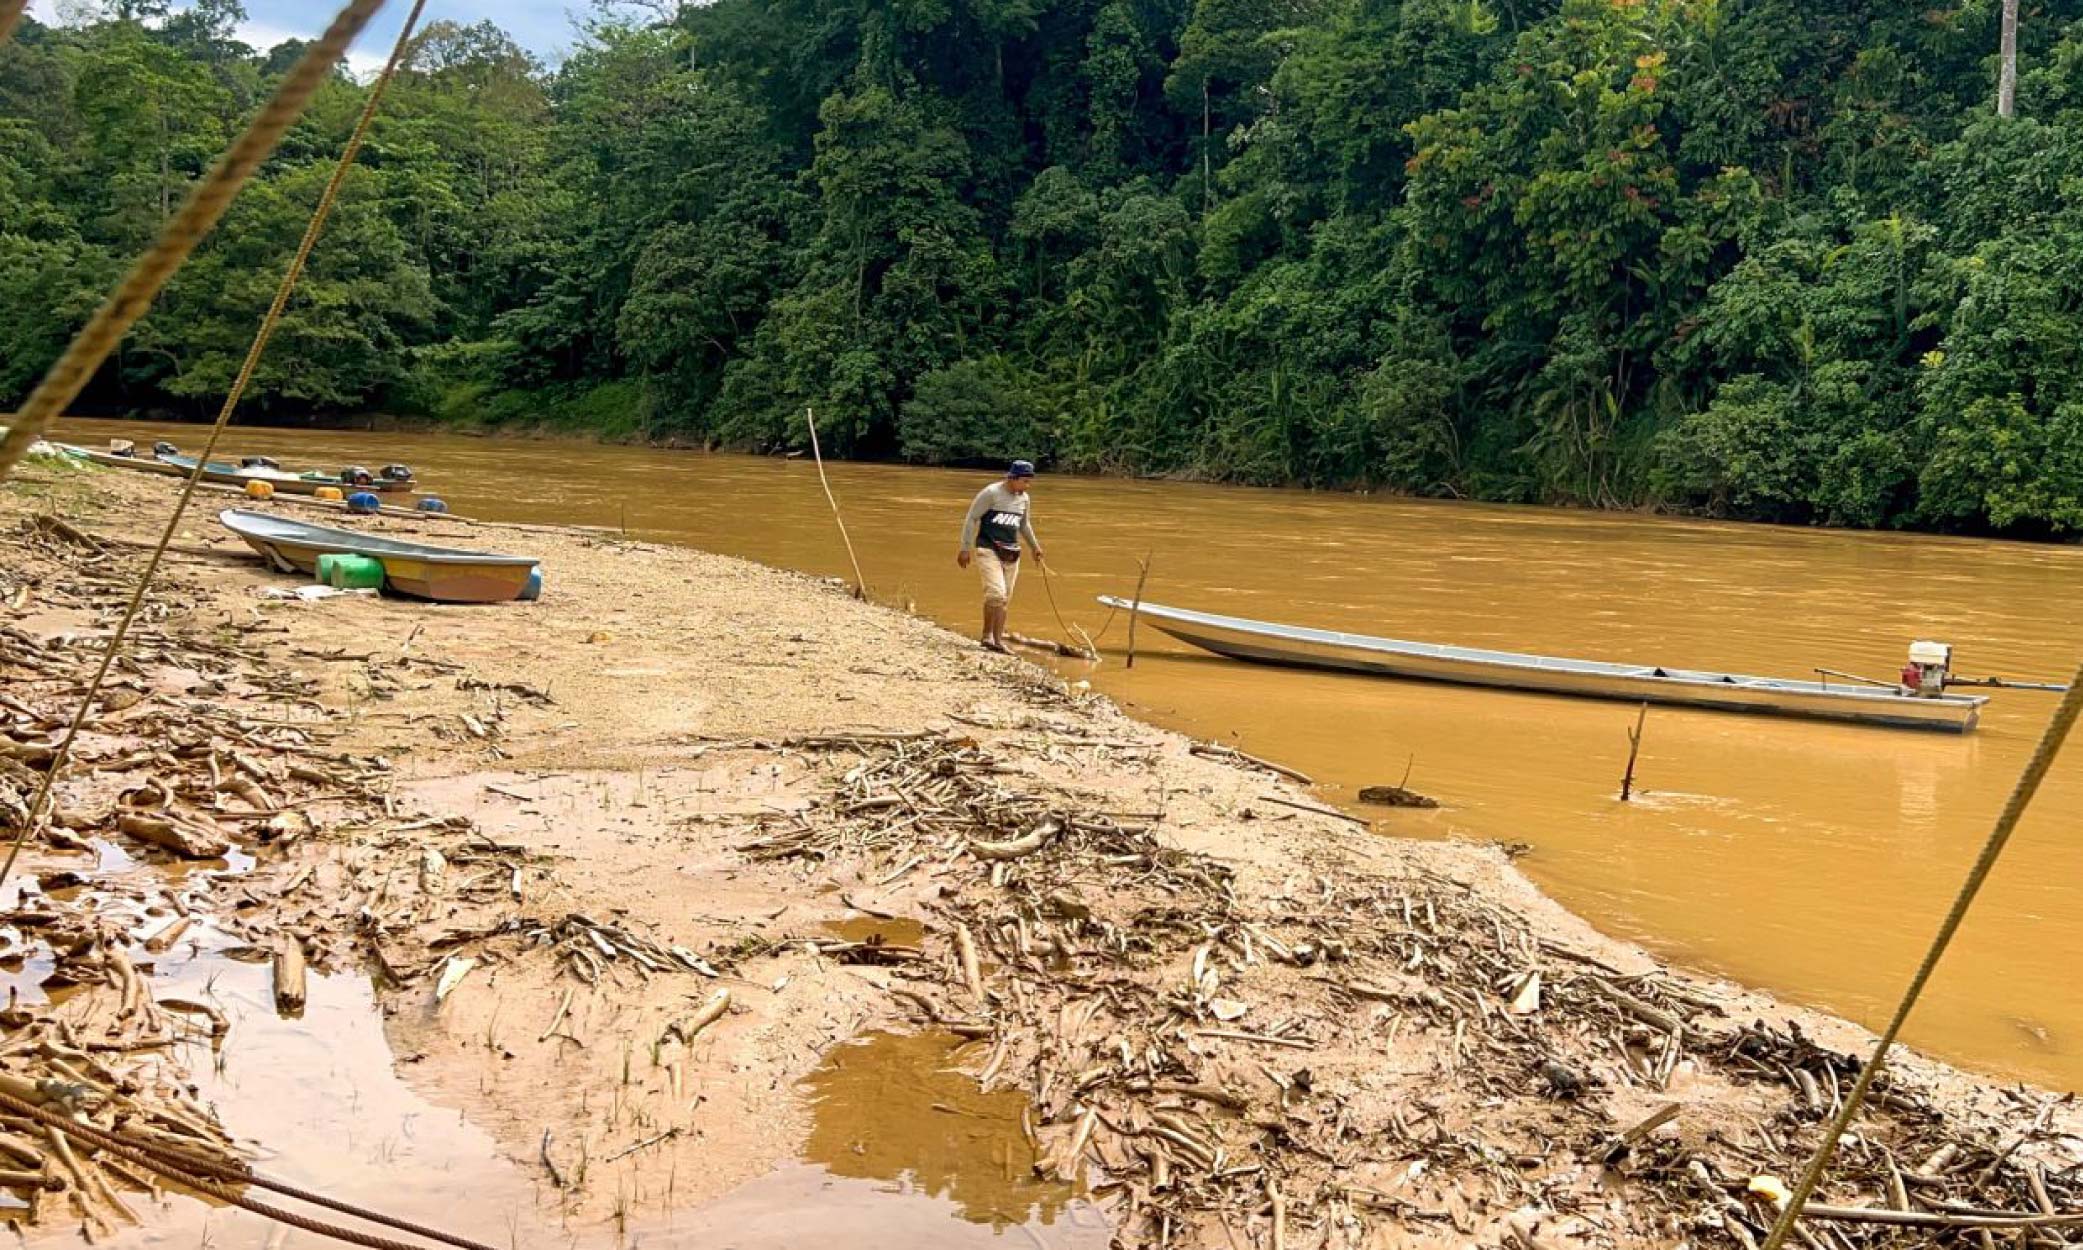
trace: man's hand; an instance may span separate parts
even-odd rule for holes
[[[957,560],[958,566],[966,569],[970,565],[972,557],[972,553],[969,549],[965,548],[958,551]]]
[[[1046,559],[1045,552],[1037,546],[1034,550],[1034,555],[1037,563],[1046,564]]]

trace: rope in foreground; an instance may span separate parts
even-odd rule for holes
[[[32,831],[39,829],[51,794],[70,757],[71,750],[140,609],[220,437],[252,377],[329,216],[345,178],[353,166],[387,88],[404,58],[427,0],[416,0],[381,72],[371,88],[360,117],[309,220],[297,250],[278,287],[196,461],[189,474],[121,618],[104,647],[99,664],[28,805],[27,817],[18,830],[0,867],[0,887],[4,885]]]
[[[0,1090],[0,1110],[30,1118],[47,1127],[144,1168],[187,1189],[310,1232],[378,1250],[424,1250],[411,1244],[333,1224],[255,1200],[240,1192],[236,1186],[256,1186],[464,1250],[494,1250],[485,1245],[260,1175],[245,1167],[211,1160],[151,1143],[129,1140],[102,1128],[77,1121]]]
[[[374,85],[356,127],[308,223],[297,252],[283,278],[213,426],[208,442],[186,481],[119,624],[105,646],[99,666],[40,783],[37,793],[0,869],[0,885],[6,881],[31,830],[36,827],[77,736],[145,598],[153,578],[199,482],[203,468],[243,394],[305,266],[370,127],[385,89],[404,59],[426,0],[416,0],[382,73]],[[146,1169],[186,1189],[247,1210],[292,1227],[376,1250],[422,1250],[412,1244],[334,1224],[253,1199],[236,1187],[260,1187],[462,1250],[493,1250],[489,1246],[266,1177],[244,1167],[147,1142],[134,1141],[55,1113],[1,1089],[0,1108],[29,1118]],[[349,26],[350,11],[344,11],[327,36],[340,35],[330,54],[313,47],[298,69],[315,60],[322,75],[383,0],[359,0],[348,7],[361,13]],[[161,283],[214,221],[251,166],[224,189],[223,199],[158,278]],[[67,361],[79,356],[84,330],[52,373],[57,377]],[[17,423],[7,441],[27,447],[26,423]],[[302,108],[299,97],[282,122],[284,128]],[[131,282],[102,311],[123,304]],[[0,478],[11,464],[0,447]],[[287,82],[269,112],[290,94]],[[108,332],[119,338],[128,321]],[[98,355],[79,380],[99,365]],[[48,376],[38,392],[44,394],[52,381]],[[142,260],[132,279],[149,267]],[[139,302],[139,309],[152,298],[146,293]],[[218,170],[236,162],[228,156]]]
[[[1843,1102],[1826,1127],[1822,1139],[1760,1250],[1780,1250],[1795,1228],[1840,1139],[1860,1109],[1901,1030],[2055,760],[2083,709],[2083,664],[2079,667],[2006,801],[1990,833],[1887,1026]]]

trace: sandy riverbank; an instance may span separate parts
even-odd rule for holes
[[[1770,1220],[1752,1177],[1791,1174],[1867,1036],[1855,1027],[1669,968],[1593,932],[1536,894],[1497,848],[1399,841],[1329,814],[1280,778],[1204,755],[1038,669],[808,578],[688,550],[443,521],[361,521],[391,533],[540,556],[548,586],[540,603],[464,609],[362,598],[291,604],[261,597],[285,586],[214,524],[215,499],[190,524],[150,620],[157,646],[126,675],[141,697],[114,714],[60,801],[85,819],[160,768],[117,721],[190,700],[294,731],[354,767],[351,797],[314,782],[290,800],[291,766],[257,762],[259,792],[193,794],[183,816],[253,849],[257,863],[193,904],[225,938],[264,948],[293,936],[321,968],[372,963],[406,1082],[489,1133],[582,1239],[609,1239],[616,1221],[709,1201],[803,1154],[814,1127],[805,1081],[841,1042],[876,1030],[929,1028],[969,1039],[957,1062],[1028,1106],[1023,1154],[980,1165],[1079,1183],[1129,1244],[1743,1244]],[[2077,1118],[2041,1091],[2006,1089],[1910,1056],[1826,1193],[1831,1203],[2030,1210],[2083,1203]],[[18,527],[47,512],[105,539],[142,541],[172,493],[156,480],[34,472],[0,494],[0,597],[45,668],[7,671],[15,741],[38,742],[137,556]],[[297,801],[316,828],[274,850],[224,810]],[[236,649],[253,671],[239,681],[199,679],[183,640]],[[1929,1239],[1928,1230],[1833,1222],[1822,1240]],[[932,1137],[935,1108],[890,1104],[885,1132]],[[1676,1118],[1616,1153],[1615,1138],[1672,1103]],[[140,964],[147,920],[101,939]],[[58,1009],[98,1020],[95,992]],[[36,867],[92,868],[52,849]]]

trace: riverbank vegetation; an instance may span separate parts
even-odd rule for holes
[[[815,405],[829,452],[943,462],[1037,453],[1065,467],[1615,506],[1659,505],[1781,521],[2056,534],[2083,524],[2083,3],[2049,0],[2022,13],[2017,117],[1995,116],[1999,1],[1589,0],[902,0],[719,0],[601,16],[553,71],[491,27],[435,23],[398,86],[253,393],[275,411],[383,409],[773,449],[802,443],[802,408]],[[20,396],[289,59],[233,42],[234,1],[209,0],[173,15],[24,29],[0,56],[0,404]],[[89,393],[94,404],[130,409],[200,408],[221,392],[359,103],[361,86],[335,83]]]

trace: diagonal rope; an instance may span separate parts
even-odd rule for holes
[[[367,1221],[464,1250],[492,1250],[490,1246],[351,1202],[257,1173],[248,1167],[203,1156],[80,1121],[0,1089],[0,1109],[75,1138],[85,1148],[105,1151],[195,1191],[312,1233],[377,1250],[418,1250],[384,1236],[304,1217],[247,1197],[243,1187],[258,1187]]]
[[[27,0],[0,0],[0,46],[7,44],[26,8]]]
[[[5,883],[30,833],[40,825],[48,798],[67,761],[74,742],[146,596],[147,591],[174,536],[220,436],[249,383],[331,211],[339,191],[355,161],[387,87],[407,53],[409,42],[427,0],[416,0],[384,68],[374,82],[357,123],[307,225],[301,243],[281,281],[201,451],[187,477],[161,535],[148,560],[119,623],[106,644],[99,664],[62,739],[58,744],[0,870],[0,887]]]
[[[113,294],[101,305],[22,404],[0,444],[0,481],[5,481],[27,450],[70,405],[130,327],[146,312],[162,287],[216,224],[236,194],[302,112],[309,99],[327,79],[338,59],[385,0],[348,0],[324,34],[307,48],[264,108],[194,190],[149,250],[138,260]]]
[[[1843,1133],[1858,1112],[1899,1033],[2040,786],[2083,709],[2083,665],[2077,671],[2001,811],[1990,834],[1888,1024],[1839,1109],[1828,1124],[1819,1145],[1761,1250],[1781,1250],[1818,1184]]]
[[[394,1217],[372,1209],[266,1178],[246,1170],[203,1159],[150,1142],[131,1139],[57,1113],[0,1090],[0,1110],[34,1120],[49,1129],[79,1140],[85,1146],[130,1162],[194,1192],[235,1205],[296,1228],[376,1250],[422,1250],[409,1243],[322,1220],[256,1200],[243,1191],[248,1185],[265,1188],[346,1214],[464,1250],[493,1250],[482,1243]]]

